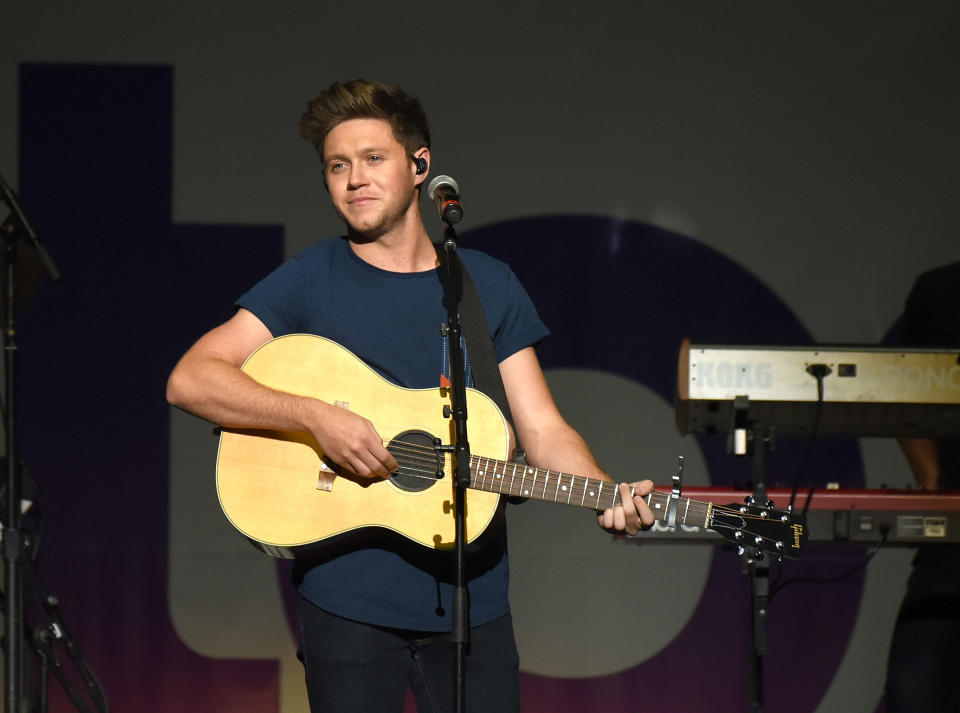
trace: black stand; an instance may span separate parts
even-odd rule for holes
[[[456,463],[454,487],[455,544],[455,579],[452,621],[452,638],[455,645],[454,687],[455,695],[455,712],[465,712],[465,699],[466,679],[465,662],[469,639],[469,606],[466,582],[466,491],[470,484],[470,452],[467,434],[467,418],[465,364],[461,338],[460,305],[462,294],[462,279],[459,260],[456,255],[456,235],[451,220],[445,231],[442,246],[445,256],[444,300],[448,316],[444,331],[447,338],[450,357],[450,376],[451,414],[454,421],[455,435],[453,450]]]
[[[13,192],[0,175],[0,199],[10,208],[10,213],[0,228],[5,244],[6,279],[3,346],[4,354],[6,401],[6,511],[4,515],[3,552],[5,579],[6,610],[4,630],[6,651],[5,664],[5,710],[14,713],[21,711],[23,674],[24,608],[22,575],[23,559],[23,539],[21,529],[21,473],[18,449],[17,334],[16,316],[17,302],[17,272],[18,242],[21,237],[26,237],[36,250],[50,277],[58,282],[61,277],[49,256],[40,244]]]
[[[767,618],[769,591],[769,562],[764,556],[762,549],[757,549],[754,553],[743,553],[744,564],[751,577],[751,623],[752,641],[751,700],[750,713],[762,713],[764,696],[763,676],[764,668],[764,661],[767,651]],[[766,458],[768,450],[773,446],[772,434],[762,427],[754,424],[751,437],[753,458],[752,469],[754,487],[752,500],[748,500],[748,504],[763,504],[767,503],[766,478]]]
[[[59,612],[59,601],[57,597],[45,590],[36,573],[30,557],[23,559],[23,572],[43,609],[45,621],[32,629],[30,642],[40,661],[40,669],[38,713],[47,713],[48,681],[50,673],[54,676],[73,705],[81,713],[92,713],[91,709],[73,686],[61,665],[56,646],[62,645],[79,673],[95,710],[99,713],[109,713],[109,705],[105,694],[99,682],[83,658]]]
[[[763,548],[744,540],[738,548],[738,554],[742,557],[743,572],[751,577],[751,658],[750,713],[762,713],[764,696],[764,662],[767,651],[767,620],[769,593],[769,561],[765,558]],[[769,506],[766,487],[767,455],[774,445],[775,430],[749,420],[749,399],[743,395],[734,399],[731,425],[729,430],[728,451],[735,455],[752,455],[753,494],[745,499],[748,505]]]

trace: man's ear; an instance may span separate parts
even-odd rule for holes
[[[420,186],[426,179],[429,171],[430,159],[430,150],[426,147],[422,147],[410,155],[415,167],[415,185]]]

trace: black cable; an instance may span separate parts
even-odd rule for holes
[[[778,580],[771,586],[768,598],[772,599],[774,595],[781,591],[787,586],[794,583],[805,583],[826,584],[839,582],[852,576],[865,567],[886,543],[889,531],[886,527],[880,529],[881,535],[881,540],[873,546],[872,550],[868,552],[864,558],[849,570],[839,575],[821,578],[813,577],[799,577],[788,579],[780,583],[778,573]]]
[[[805,368],[807,372],[817,380],[817,389],[818,397],[810,435],[802,462],[793,484],[789,501],[789,507],[792,511],[796,497],[800,485],[807,470],[809,461],[820,425],[824,401],[824,378],[833,371],[825,364],[812,364]],[[800,517],[806,516],[811,500],[814,488],[811,488]]]

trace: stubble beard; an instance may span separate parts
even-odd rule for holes
[[[353,220],[345,212],[337,211],[340,217],[344,221],[349,235],[362,242],[372,242],[393,231],[403,224],[406,215],[412,204],[416,203],[417,195],[416,189],[412,189],[410,193],[404,196],[398,196],[396,200],[381,205],[381,209],[377,211],[376,215],[365,216],[361,221]]]

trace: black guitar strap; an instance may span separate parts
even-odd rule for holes
[[[460,259],[458,254],[454,253],[455,259],[459,262],[462,279],[462,290],[460,312],[463,333],[470,365],[473,375],[475,387],[491,398],[513,428],[516,437],[516,430],[500,373],[488,326],[478,292],[466,267]],[[525,454],[517,438],[513,461],[522,464],[526,463]],[[446,254],[441,245],[435,244],[442,270],[445,264]]]

